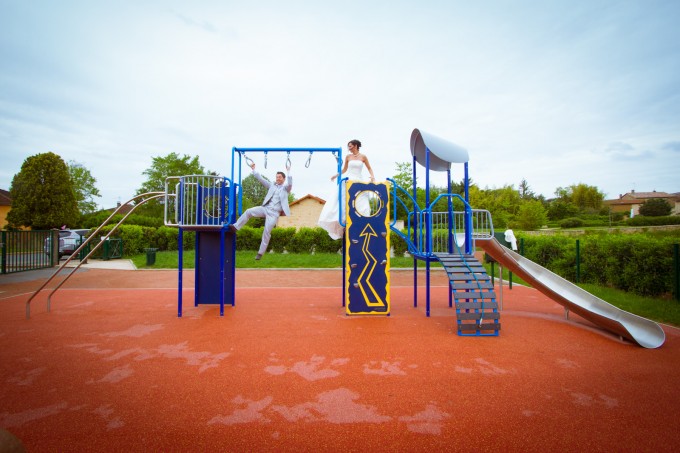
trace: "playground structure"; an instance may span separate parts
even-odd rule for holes
[[[343,245],[343,305],[348,315],[389,315],[389,266],[390,232],[397,234],[405,241],[414,260],[413,274],[414,306],[418,304],[418,284],[417,261],[425,261],[426,316],[430,316],[430,274],[432,262],[441,264],[449,278],[449,307],[455,307],[457,330],[460,336],[498,336],[500,331],[500,311],[492,280],[474,254],[476,244],[494,259],[564,307],[566,316],[572,311],[606,330],[646,348],[657,348],[665,342],[665,334],[658,324],[623,311],[592,295],[540,266],[500,245],[495,239],[491,214],[485,210],[470,208],[469,199],[468,151],[437,136],[415,129],[410,142],[414,183],[410,193],[388,178],[389,183],[370,184],[337,178],[338,196],[345,208],[339,212],[339,223],[347,228]],[[173,176],[166,179],[165,192],[139,195],[123,206],[139,197],[138,206],[152,199],[163,198],[165,209],[165,224],[179,228],[178,317],[182,316],[182,289],[183,235],[185,231],[196,231],[194,305],[215,304],[220,305],[220,315],[224,315],[224,304],[235,306],[236,236],[227,229],[236,219],[242,205],[241,176],[242,160],[251,161],[246,153],[262,153],[266,162],[269,153],[286,153],[289,161],[291,153],[309,153],[305,166],[309,167],[314,153],[331,153],[335,158],[339,175],[342,162],[341,148],[239,148],[233,147],[231,177],[204,175]],[[448,191],[430,200],[430,171],[447,171]],[[464,165],[464,195],[451,193],[451,167],[453,163]],[[425,204],[418,206],[416,180],[418,164],[425,168]],[[367,194],[372,198],[370,214],[358,213],[354,201]],[[398,209],[406,211],[407,224],[405,233],[395,227]],[[68,264],[69,259],[26,302],[26,315],[30,317],[30,301]],[[51,297],[77,269],[76,267],[48,296],[48,312]],[[90,240],[115,215],[117,210],[91,235]],[[106,237],[110,236],[127,216]]]
[[[471,208],[469,200],[468,152],[464,148],[431,134],[416,129],[412,132],[410,144],[414,184],[410,192],[389,179],[389,184],[366,184],[338,178],[338,196],[345,208],[338,221],[347,228],[343,245],[343,301],[347,314],[389,314],[389,262],[390,232],[398,235],[405,241],[414,260],[413,285],[414,307],[418,304],[417,260],[425,262],[426,316],[430,315],[430,274],[432,262],[440,264],[447,273],[450,282],[449,307],[455,308],[458,334],[462,336],[498,336],[500,331],[500,308],[491,278],[474,255],[476,244],[485,250],[491,257],[564,306],[566,315],[572,311],[611,332],[647,348],[659,347],[666,340],[663,331],[656,323],[618,309],[532,262],[504,248],[495,240],[491,214],[485,210]],[[307,168],[314,152],[331,152],[336,159],[338,175],[341,170],[342,152],[340,148],[239,148],[233,147],[231,177],[188,176],[169,178],[166,187],[166,224],[180,228],[180,264],[182,260],[182,230],[196,230],[196,271],[195,304],[219,304],[222,316],[225,303],[235,306],[235,238],[226,228],[236,220],[242,201],[240,188],[242,161],[252,162],[247,153],[264,153],[265,169],[268,154],[285,152],[289,162],[291,153],[309,153]],[[447,192],[430,200],[430,171],[446,171],[448,184]],[[453,194],[451,188],[451,164],[463,164],[464,195]],[[369,215],[361,215],[355,208],[355,199],[366,193],[373,194],[373,209]],[[416,184],[418,164],[425,169],[425,205],[418,206]],[[398,209],[406,210],[407,220],[405,233],[395,227]],[[178,317],[182,309],[182,272],[179,268]]]

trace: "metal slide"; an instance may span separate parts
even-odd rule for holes
[[[479,246],[496,261],[517,275],[533,287],[574,313],[602,328],[636,343],[645,348],[658,348],[665,342],[665,333],[657,323],[622,310],[591,294],[574,284],[502,245],[495,238],[486,240],[476,240],[475,245]]]

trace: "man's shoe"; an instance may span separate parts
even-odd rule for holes
[[[262,258],[262,254],[257,254],[255,258],[255,260],[260,260]]]
[[[233,233],[236,233],[238,231],[236,227],[232,224],[228,226],[229,231]]]

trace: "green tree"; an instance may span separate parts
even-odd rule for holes
[[[579,212],[578,208],[574,205],[568,202],[561,199],[556,199],[549,203],[547,214],[549,219],[554,221],[572,217],[576,216]]]
[[[604,198],[604,194],[596,187],[580,183],[580,184],[570,186],[571,198],[572,203],[578,207],[583,212],[595,213],[600,212]]]
[[[71,180],[67,166],[61,157],[51,152],[29,156],[22,165],[20,172],[14,176],[10,187],[10,195],[13,201],[12,207],[7,216],[8,224],[12,227],[26,226],[35,229],[43,229],[58,228],[64,225],[74,228],[79,219],[78,209]]]
[[[639,214],[643,216],[667,216],[671,214],[672,208],[670,204],[666,199],[660,198],[653,198],[647,200],[640,206],[639,210]]]
[[[522,179],[519,185],[519,194],[521,199],[525,200],[529,200],[534,199],[536,198],[535,194],[531,189],[526,179]]]
[[[250,174],[242,180],[241,185],[243,204],[243,210],[248,209],[249,207],[261,205],[268,190],[257,180],[253,174]],[[263,176],[265,179],[270,180],[269,179]]]
[[[396,168],[396,172],[392,179],[402,188],[408,192],[412,194],[413,184],[413,178],[412,163],[408,162],[395,162]]]
[[[604,194],[595,187],[580,183],[566,187],[558,187],[555,191],[556,198],[550,204],[548,211],[548,215],[551,220],[559,220],[570,217],[574,217],[580,213],[587,214],[599,213],[602,209],[602,203],[604,199]]]
[[[502,228],[506,228],[518,213],[522,201],[517,190],[511,185],[507,185],[501,188],[481,190],[475,186],[470,188],[470,206],[476,209],[487,209],[491,213],[493,221],[495,227]]]
[[[170,176],[199,175],[218,175],[214,172],[207,172],[200,163],[198,156],[192,157],[186,154],[180,158],[178,154],[173,152],[164,157],[153,157],[151,166],[141,173],[147,176],[147,179],[137,191],[136,195],[152,192],[165,192],[165,179]],[[163,205],[161,201],[155,200],[151,200],[143,206],[136,212],[149,216],[158,217],[163,217]]]
[[[537,200],[530,200],[521,204],[519,208],[518,213],[515,220],[520,229],[525,230],[537,230],[547,222],[546,210],[541,201]]]
[[[101,197],[99,190],[95,187],[96,179],[91,175],[90,171],[81,164],[74,161],[68,161],[68,170],[74,190],[74,195],[81,215],[92,213],[97,210],[97,204],[94,200],[94,197]]]

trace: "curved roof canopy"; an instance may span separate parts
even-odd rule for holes
[[[426,166],[426,154],[428,149],[430,151],[429,164],[430,169],[436,171],[445,171],[449,169],[451,163],[463,163],[468,162],[469,156],[467,150],[453,143],[434,135],[427,133],[416,128],[411,135],[410,146],[412,155],[416,157],[416,161],[423,166]]]

